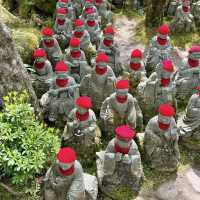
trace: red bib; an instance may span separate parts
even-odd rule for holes
[[[130,63],[131,70],[132,69],[136,71],[138,71],[141,67],[141,63]]]
[[[57,23],[60,25],[64,25],[65,21],[65,19],[57,19]]]
[[[166,124],[159,122],[158,121],[159,125],[159,128],[162,130],[168,130],[168,129],[170,126],[170,124]]]
[[[87,22],[88,26],[93,27],[97,24],[96,23],[95,20],[90,21],[89,19]]]
[[[182,8],[184,12],[189,12],[190,11],[190,7],[186,6],[183,6]]]
[[[34,66],[38,69],[42,69],[45,65],[45,62],[35,62]]]
[[[70,53],[73,58],[80,58],[81,56],[81,51],[71,51]]]
[[[60,168],[58,168],[58,172],[63,176],[69,176],[73,174],[75,169],[74,166],[74,164],[72,167],[67,170],[64,170]]]
[[[107,71],[107,67],[103,68],[101,68],[97,66],[96,66],[95,70],[98,75],[102,75],[106,73]]]
[[[159,37],[157,37],[157,42],[161,45],[166,45],[167,43],[167,39],[163,39]]]
[[[81,32],[75,31],[74,34],[75,37],[80,38],[83,36],[84,32],[84,31]]]
[[[115,144],[114,148],[116,153],[128,154],[130,149],[130,145],[128,148],[123,148],[121,147],[117,144]]]
[[[126,102],[128,97],[127,96],[123,97],[125,96],[116,96],[116,98],[117,102],[121,103],[125,103]]]
[[[49,48],[53,47],[54,45],[54,40],[52,40],[48,41],[48,42],[44,40],[44,44]]]
[[[56,82],[57,86],[61,87],[65,87],[68,83],[68,79],[56,79]]]
[[[104,45],[109,47],[113,44],[113,40],[104,39],[103,41]]]
[[[169,85],[170,81],[170,79],[166,79],[162,78],[161,81],[161,86],[165,87]]]
[[[76,113],[76,118],[80,121],[86,121],[87,120],[89,116],[89,112],[84,113],[86,114],[80,114],[77,110]]]
[[[199,64],[199,60],[194,60],[190,58],[189,57],[188,62],[189,66],[192,68],[194,68],[198,66]]]

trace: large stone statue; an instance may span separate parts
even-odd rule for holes
[[[185,101],[186,100],[188,100],[190,96],[194,93],[194,88],[200,85],[200,46],[196,45],[194,45],[189,49],[189,53],[188,58],[184,61],[183,65],[179,67],[176,77],[176,82],[177,92],[178,98]]]
[[[42,113],[47,120],[51,123],[55,123],[55,125],[59,127],[63,127],[66,122],[67,117],[70,112],[74,107],[74,102],[77,97],[78,97],[79,93],[77,87],[77,85],[73,78],[68,75],[68,66],[62,61],[61,61],[56,64],[55,70],[56,76],[54,80],[53,79],[52,84],[49,91],[43,95],[40,101],[40,103],[42,107],[43,108]]]
[[[194,16],[195,23],[197,27],[200,27],[200,13],[199,15],[200,11],[200,0],[199,0],[195,3],[193,3],[192,10],[192,12]]]
[[[56,63],[62,59],[62,52],[58,43],[58,42],[54,36],[54,33],[52,29],[47,27],[46,27],[42,29],[42,35],[43,37],[41,43],[41,47],[46,51],[48,58],[53,65],[53,67],[54,67]]]
[[[63,49],[64,49],[68,46],[69,42],[69,40],[71,37],[72,31],[73,29],[71,19],[70,19],[66,17],[67,15],[66,9],[62,8],[58,8],[56,11],[56,13],[57,13],[55,22],[54,27],[55,37],[59,43],[60,47]]]
[[[168,37],[169,32],[169,28],[168,25],[164,24],[160,26],[158,30],[158,35],[153,37],[150,44],[149,48],[147,52],[146,63],[146,67],[147,75],[150,76],[152,72],[154,72],[157,65],[165,59],[172,59],[173,55],[172,57],[173,48],[171,45],[169,35]]]
[[[121,187],[122,188],[126,187],[131,190],[137,192],[139,191],[140,185],[143,179],[143,171],[140,154],[137,145],[134,140],[136,133],[130,127],[126,125],[122,125],[115,129],[115,137],[109,143],[105,151],[97,152],[97,175],[100,186],[107,192],[111,192]]]
[[[74,20],[76,17],[75,13],[75,9],[73,5],[73,2],[70,0],[58,0],[57,4],[56,5],[56,9],[60,8],[64,8],[66,10],[67,16],[69,19]]]
[[[180,7],[182,0],[171,0],[169,4],[168,11],[167,12],[170,17],[171,17],[175,16],[176,12],[176,11],[179,5]]]
[[[118,80],[116,84],[116,92],[107,97],[103,103],[100,112],[100,116],[104,123],[104,124],[106,131],[112,134],[115,128],[120,125],[124,124],[128,124],[131,127],[135,129],[141,129],[143,125],[143,116],[137,100],[129,93],[128,94],[129,88],[129,81],[127,80]]]
[[[156,111],[161,104],[166,103],[173,105],[177,110],[177,102],[175,97],[176,95],[176,89],[175,84],[173,80],[174,68],[173,64],[171,60],[163,60],[162,63],[162,67],[158,75],[154,72],[145,82],[138,85],[138,92],[140,97],[139,100],[140,106],[142,109],[144,116],[146,122],[147,119],[147,121],[156,114]]]
[[[171,105],[167,104],[162,104],[159,108],[159,114],[153,117],[148,123],[145,130],[144,143],[144,147],[146,158],[150,163],[151,167],[159,171],[175,171],[177,168],[179,162],[180,156],[178,145],[178,141],[179,137],[178,135],[177,126],[174,118],[173,117],[175,113],[174,109]]]
[[[110,6],[108,1],[106,0],[95,0],[95,5],[98,11],[99,15],[101,18],[101,24],[104,25],[108,24],[109,23],[113,24],[113,14],[111,10],[110,9],[111,6]]]
[[[68,141],[73,142],[86,146],[90,146],[95,144],[99,144],[100,140],[100,130],[97,126],[97,120],[95,114],[91,108],[92,106],[92,102],[90,97],[84,96],[80,96],[76,101],[76,108],[73,109],[70,113],[67,118],[67,123],[63,134],[63,138],[65,141],[70,140]]]
[[[86,59],[84,51],[80,49],[80,40],[77,38],[71,38],[70,40],[69,47],[65,52],[64,60],[68,65],[70,69],[70,74],[75,80],[78,84],[83,79],[85,75],[89,74],[91,72],[91,68],[88,64]]]
[[[90,56],[96,52],[95,48],[93,47],[90,40],[90,36],[88,32],[85,27],[84,21],[83,21],[79,19],[78,19],[74,21],[74,26],[73,37],[79,38],[80,40],[80,45],[81,49],[85,52],[86,56],[87,59],[90,60]]]
[[[109,57],[109,66],[111,66],[116,76],[120,76],[118,75],[121,74],[123,70],[122,67],[120,60],[120,52],[118,47],[116,43],[114,43],[114,34],[115,34],[114,30],[112,26],[108,26],[104,29],[103,33],[103,37],[102,37],[98,51],[98,52],[102,52],[106,53]]]
[[[34,59],[33,68],[35,72],[33,73],[31,73],[31,80],[35,91],[38,98],[41,98],[42,95],[49,90],[49,85],[48,81],[53,75],[52,66],[48,59],[47,58],[46,52],[42,49],[36,49],[34,52],[33,57]]]
[[[94,69],[92,70],[91,74],[86,75],[82,80],[80,86],[80,93],[81,95],[90,96],[92,100],[93,104],[93,108],[96,113],[99,113],[101,106],[103,101],[115,91],[114,85],[116,80],[116,78],[113,71],[111,67],[108,66],[109,59],[107,55],[103,53],[99,53],[96,58],[96,65]]]
[[[90,35],[90,40],[92,44],[96,46],[96,48],[98,48],[100,41],[100,37],[101,31],[98,20],[96,19],[95,12],[93,9],[89,9],[87,12],[87,16],[85,21],[85,25],[86,29]]]
[[[84,174],[81,164],[77,161],[77,157],[75,151],[69,147],[65,147],[60,149],[58,153],[56,158],[56,162],[49,168],[45,176],[44,181],[44,199],[47,200],[96,200],[98,190],[96,177],[92,176],[88,174]]]
[[[177,9],[176,14],[173,21],[172,22],[171,27],[171,31],[174,32],[178,33],[183,32],[191,32],[195,30],[194,16],[191,14],[190,9],[190,1],[188,0],[182,0],[182,5],[180,5]]]
[[[182,120],[180,120],[179,126],[180,132],[180,136],[181,136],[187,140],[190,139],[192,139],[196,141],[200,141],[200,86],[199,86],[194,89],[198,90],[198,93],[192,95],[190,99],[186,108],[185,115],[184,115]]]
[[[135,97],[139,96],[138,95],[137,92],[137,88],[140,83],[141,82],[145,82],[143,81],[147,80],[145,66],[144,62],[142,60],[142,56],[143,58],[142,52],[138,49],[134,49],[131,54],[130,63],[127,70],[129,74],[128,75],[130,83],[130,87],[129,92]],[[125,71],[124,75],[126,73]]]

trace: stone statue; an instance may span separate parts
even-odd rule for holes
[[[52,29],[47,27],[46,27],[42,29],[42,36],[41,46],[45,51],[47,54],[48,58],[53,65],[53,68],[55,64],[62,59],[62,52],[58,43],[58,42],[54,36],[54,33]]]
[[[143,116],[137,100],[129,93],[128,94],[129,88],[129,81],[127,80],[118,80],[116,84],[116,92],[107,97],[103,103],[100,112],[100,117],[103,121],[104,122],[105,130],[111,134],[113,133],[115,128],[120,125],[124,124],[128,124],[131,128],[138,129],[142,129],[143,123]]]
[[[143,112],[145,121],[147,121],[156,114],[156,111],[161,104],[166,103],[173,105],[176,110],[177,108],[176,93],[176,89],[175,84],[173,80],[174,71],[174,67],[172,61],[170,60],[163,60],[162,62],[161,69],[159,64],[157,67],[158,74],[155,72],[144,82],[138,85],[138,89],[137,89],[139,97],[138,100]]]
[[[73,0],[73,5],[75,10],[76,18],[79,18],[81,16],[82,12],[85,2],[85,0]]]
[[[113,24],[113,14],[111,10],[110,11],[111,7],[110,9],[111,6],[107,0],[95,0],[95,5],[98,11],[99,15],[101,18],[101,24],[104,25],[109,24],[107,23]]]
[[[96,46],[98,48],[100,41],[101,30],[100,27],[98,20],[96,18],[95,13],[93,9],[89,9],[87,12],[87,16],[85,20],[85,25],[86,29],[88,32],[90,36],[90,40],[92,44]]]
[[[64,49],[68,46],[69,42],[69,40],[71,37],[72,31],[73,29],[71,19],[67,18],[67,13],[65,8],[59,8],[56,10],[56,14],[57,13],[55,22],[54,27],[55,37],[59,43],[60,47],[63,49]]]
[[[42,49],[36,49],[34,52],[33,56],[34,58],[33,68],[35,71],[35,73],[31,73],[31,80],[35,91],[38,98],[41,98],[42,95],[49,90],[50,85],[49,85],[48,81],[53,75],[52,66],[48,59],[47,58],[46,52]]]
[[[168,35],[169,33],[169,26],[165,24],[164,24],[160,26],[158,30],[158,35],[153,37],[150,43],[150,45],[147,51],[146,62],[146,67],[147,75],[148,77],[152,74],[151,73],[155,71],[155,67],[161,62],[165,59],[172,59],[173,48],[170,42],[170,39]]]
[[[74,5],[73,5],[74,3],[70,0],[58,0],[56,4],[56,9],[63,8],[66,10],[67,16],[70,20],[74,20],[76,18]]]
[[[92,106],[92,102],[90,97],[84,96],[80,96],[76,101],[76,108],[73,109],[69,114],[67,118],[67,123],[63,134],[63,138],[65,141],[69,140],[76,143],[81,144],[79,145],[90,146],[96,144],[98,145],[100,143],[100,139],[101,133],[100,135],[100,130],[97,125],[97,120],[95,114],[91,108]]]
[[[200,13],[199,15],[200,11],[200,0],[196,1],[198,2],[193,3],[192,8],[192,12],[194,17],[195,23],[197,27],[200,27]]]
[[[199,86],[194,89],[198,90],[198,93],[192,95],[190,99],[186,108],[185,114],[183,117],[183,118],[178,125],[179,125],[180,132],[180,136],[184,137],[186,140],[191,138],[192,139],[196,141],[200,141],[200,103],[200,86]]]
[[[93,104],[93,108],[96,113],[99,113],[101,106],[103,101],[115,91],[114,85],[116,80],[116,78],[112,69],[109,65],[108,67],[109,58],[106,54],[102,53],[99,53],[96,58],[96,65],[94,69],[92,70],[91,74],[86,75],[82,80],[80,86],[80,93],[81,95],[90,96],[92,100]]]
[[[158,111],[159,114],[153,117],[148,123],[145,130],[144,143],[144,147],[146,158],[150,163],[151,167],[159,171],[167,171],[171,172],[176,170],[179,162],[180,156],[178,144],[178,139],[179,139],[177,127],[175,120],[173,117],[175,113],[174,108],[169,104],[161,104]]]
[[[43,95],[40,101],[40,103],[42,107],[42,113],[45,117],[51,123],[55,123],[55,125],[62,128],[66,122],[66,119],[71,110],[75,107],[74,103],[75,99],[79,96],[79,92],[77,88],[78,86],[74,80],[73,78],[68,75],[68,66],[62,61],[61,61],[56,64],[55,70],[56,76],[54,80],[53,79],[52,84],[49,91]]]
[[[180,6],[182,1],[183,0],[171,0],[169,4],[168,11],[167,12],[170,17],[171,17],[175,16],[178,6]]]
[[[178,33],[183,32],[191,32],[195,30],[194,16],[191,14],[190,9],[190,1],[188,0],[182,0],[182,5],[178,6],[177,11],[176,9],[176,14],[173,21],[172,22],[171,27],[171,31],[174,32]]]
[[[98,52],[102,52],[106,53],[109,57],[109,66],[111,66],[116,76],[119,76],[122,72],[123,71],[121,62],[120,61],[120,52],[118,47],[116,43],[114,43],[114,30],[112,26],[108,26],[104,29],[103,33],[103,37],[102,37],[98,51]]]
[[[184,61],[183,65],[178,69],[176,76],[176,81],[177,95],[179,99],[188,101],[188,100],[192,94],[194,94],[195,91],[194,88],[200,85],[200,70],[199,72],[200,66],[200,46],[196,45],[193,45],[189,50],[188,58]]]
[[[98,191],[98,189],[96,177],[90,175],[84,174],[81,164],[77,161],[77,157],[75,151],[71,148],[65,147],[60,149],[56,157],[56,161],[48,170],[43,181],[44,181],[44,199],[47,200],[96,200]]]
[[[127,187],[133,191],[138,192],[140,187],[140,185],[143,179],[143,170],[141,162],[140,154],[136,142],[135,144],[134,138],[136,134],[130,127],[126,125],[122,125],[115,129],[115,137],[109,143],[105,151],[97,152],[97,175],[100,187],[107,192],[111,192],[115,189],[122,187]]]
[[[87,74],[91,73],[91,68],[88,64],[86,59],[84,51],[80,49],[80,41],[78,38],[74,38],[74,37],[70,39],[69,47],[70,48],[65,51],[64,61],[68,64],[70,72],[69,72],[72,77],[74,78],[77,83],[81,83],[80,82]]]

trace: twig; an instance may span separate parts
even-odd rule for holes
[[[22,192],[18,192],[14,191],[11,187],[1,182],[0,183],[1,188],[2,187],[14,196],[22,196],[25,194]]]

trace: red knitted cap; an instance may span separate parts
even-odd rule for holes
[[[90,109],[92,106],[92,102],[90,97],[86,96],[82,96],[77,99],[76,100],[76,105],[83,108]]]
[[[168,25],[166,24],[161,25],[158,29],[158,32],[162,35],[168,35],[170,30]]]
[[[44,27],[41,32],[43,36],[51,36],[49,37],[53,36],[53,33],[54,35],[53,29],[52,29],[48,27]]]
[[[159,113],[164,116],[169,117],[171,117],[175,115],[175,111],[173,107],[169,104],[161,104],[159,107]]]
[[[96,63],[101,62],[103,62],[108,63],[109,61],[109,57],[104,53],[99,53],[96,58]]]
[[[82,20],[78,19],[77,18],[74,22],[74,24],[76,27],[80,27],[84,25],[84,22]]]
[[[131,56],[131,57],[136,58],[142,58],[142,51],[138,49],[136,49],[132,51]]]
[[[118,80],[116,84],[116,89],[128,89],[129,87],[129,80]]]
[[[169,72],[173,72],[174,71],[174,67],[172,61],[170,60],[163,60],[162,62],[163,66],[163,69]]]
[[[123,125],[118,127],[115,129],[115,135],[119,138],[126,139],[130,140],[134,138],[136,135],[135,131],[132,129],[127,125]]]
[[[68,3],[68,0],[58,0],[58,2],[64,3]]]
[[[200,46],[198,45],[194,45],[189,49],[189,53],[200,52]]]
[[[40,57],[46,57],[46,53],[44,49],[40,48],[39,48],[35,50],[33,54],[34,59],[35,58]]]
[[[70,163],[74,162],[77,158],[76,153],[72,148],[68,147],[63,147],[65,148],[61,148],[58,153],[57,156],[57,160],[62,163]]]
[[[103,33],[105,34],[114,35],[115,33],[114,28],[112,26],[108,26],[104,29]]]
[[[56,8],[56,13],[61,14],[67,14],[67,9],[63,8],[58,8],[57,10]]]
[[[70,41],[69,45],[72,47],[79,47],[80,45],[80,39],[74,37],[70,39]]]
[[[67,72],[68,70],[68,65],[63,62],[65,61],[60,61],[56,63],[55,72]]]

